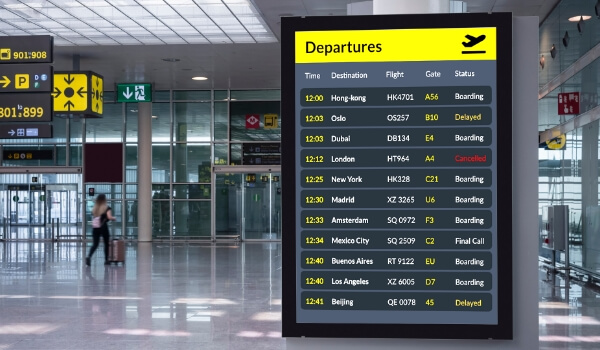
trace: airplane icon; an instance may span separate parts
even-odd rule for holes
[[[477,37],[476,37],[469,35],[464,36],[470,41],[468,42],[462,42],[462,45],[465,47],[469,47],[469,48],[474,46],[485,40],[486,36],[485,35],[481,35]]]

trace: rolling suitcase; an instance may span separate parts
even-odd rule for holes
[[[120,263],[125,264],[125,241],[120,239],[111,239],[109,246],[109,257],[108,261],[112,264],[113,263],[117,264]]]

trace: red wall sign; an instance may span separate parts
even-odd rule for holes
[[[258,129],[260,126],[260,115],[258,114],[247,114],[246,117],[246,129]]]
[[[558,93],[558,115],[568,115],[573,114],[577,115],[580,114],[580,92],[571,92],[567,93]]]

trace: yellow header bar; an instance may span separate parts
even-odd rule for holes
[[[296,63],[367,62],[423,61],[470,60],[496,60],[496,27],[485,27],[483,28],[456,28],[422,29],[359,30],[329,31],[311,31],[295,33],[295,41]]]

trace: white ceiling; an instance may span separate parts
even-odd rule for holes
[[[66,46],[174,44],[239,43],[276,42],[275,38],[265,25],[257,9],[250,0],[69,0],[65,1],[49,0],[1,0],[0,5],[0,33],[7,35],[23,35],[50,34],[55,37],[55,45]]]
[[[263,14],[263,17],[274,33],[279,37],[280,32],[279,23],[279,16],[317,16],[340,15],[346,15],[347,4],[357,2],[361,2],[364,0],[252,0]],[[559,0],[466,0],[468,12],[512,12],[517,16],[539,16],[541,20],[546,17]],[[404,1],[424,1],[422,0],[401,0]]]
[[[115,83],[134,82],[153,82],[155,90],[172,89],[223,89],[278,88],[280,84],[280,44],[269,44],[171,45],[68,47],[55,47],[55,71],[73,69],[73,55],[80,55],[80,70],[92,70],[103,76],[106,90],[110,90]],[[204,76],[210,78],[205,81],[191,80],[195,76]],[[164,61],[164,59],[177,58],[177,62]]]
[[[261,43],[257,44],[219,44],[132,46],[99,46],[55,47],[55,70],[70,70],[73,66],[73,54],[81,55],[80,66],[81,70],[92,70],[104,76],[106,89],[116,82],[153,82],[156,89],[225,89],[280,88],[280,43]],[[346,15],[346,5],[358,0],[252,0],[270,30],[278,37],[280,33],[280,16],[315,16]],[[501,12],[510,11],[517,15],[536,15],[545,18],[559,0],[467,0],[469,12]],[[194,81],[190,78],[199,75],[208,76],[208,81]],[[178,58],[179,62],[164,62],[162,58]]]

